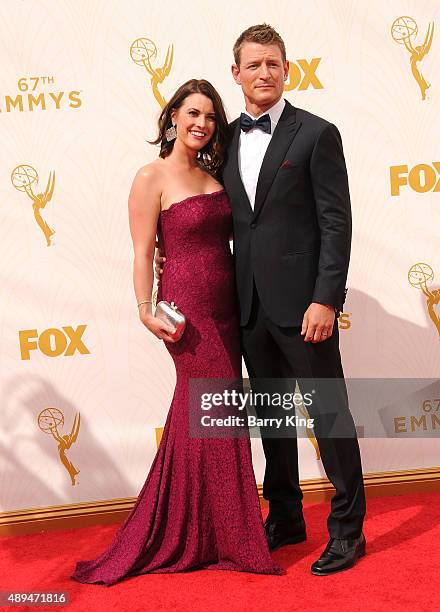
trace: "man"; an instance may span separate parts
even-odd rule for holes
[[[343,307],[351,244],[351,213],[348,181],[340,134],[335,126],[321,118],[293,106],[282,98],[289,69],[283,40],[272,27],[265,24],[250,27],[240,35],[234,46],[233,78],[241,86],[245,100],[245,112],[230,125],[231,140],[223,173],[223,179],[233,212],[234,255],[239,303],[242,347],[245,362],[254,390],[263,379],[290,378],[305,379],[339,379],[332,400],[347,436],[331,437],[329,424],[318,403],[308,409],[315,422],[315,432],[325,472],[336,489],[327,523],[330,539],[320,558],[311,565],[312,574],[327,575],[352,567],[365,552],[365,540],[362,529],[365,512],[365,499],[358,441],[349,408],[340,356],[337,318]],[[299,480],[296,438],[262,437],[266,461],[263,495],[270,503],[265,527],[270,550],[306,540]]]

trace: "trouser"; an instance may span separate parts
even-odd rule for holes
[[[331,510],[326,524],[331,538],[354,538],[360,535],[365,514],[365,496],[359,447],[354,424],[350,411],[340,354],[338,322],[336,317],[331,337],[319,343],[305,342],[300,327],[281,327],[271,322],[263,308],[254,285],[254,292],[251,316],[247,325],[241,328],[242,349],[253,392],[258,391],[264,392],[268,382],[260,379],[290,379],[289,383],[298,379],[303,396],[313,385],[313,379],[335,379],[331,397],[332,407],[330,411],[323,410],[325,402],[320,401],[314,402],[307,408],[310,417],[314,419],[314,434],[318,443],[323,467],[336,492],[331,501]],[[269,501],[269,520],[299,522],[302,517],[302,493],[299,483],[297,437],[268,437],[262,431],[262,440],[266,461],[263,489],[263,497]],[[328,417],[336,407],[339,426],[335,432],[344,431],[343,437],[332,437],[333,419]]]

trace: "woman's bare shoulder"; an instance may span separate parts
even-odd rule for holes
[[[156,208],[160,209],[160,202],[165,182],[161,165],[155,159],[154,161],[144,165],[137,170],[133,180],[129,196],[129,204],[133,207],[143,210],[146,203]]]
[[[162,166],[159,160],[155,160],[144,165],[138,169],[133,180],[132,191],[133,192],[141,194],[148,194],[150,200],[160,200],[166,180]]]
[[[164,177],[163,160],[159,158],[139,168],[136,174],[136,178],[146,181],[150,183],[156,183],[161,181]]]

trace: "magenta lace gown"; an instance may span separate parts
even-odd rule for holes
[[[248,437],[204,439],[189,436],[188,395],[188,378],[241,378],[241,360],[233,265],[228,241],[232,226],[231,211],[224,190],[190,197],[176,203],[161,213],[158,234],[167,258],[157,298],[175,302],[187,318],[187,327],[181,340],[176,343],[164,343],[175,363],[177,382],[158,450],[145,483],[129,516],[117,532],[109,548],[94,560],[78,562],[72,578],[81,582],[111,585],[125,577],[148,573],[170,573],[199,569],[232,570],[265,574],[280,574],[285,573],[271,558],[266,541],[252,464],[250,441]]]

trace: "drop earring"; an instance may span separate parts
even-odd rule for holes
[[[165,135],[167,142],[169,142],[175,139],[177,136],[176,126],[173,123],[172,126],[166,130]]]

